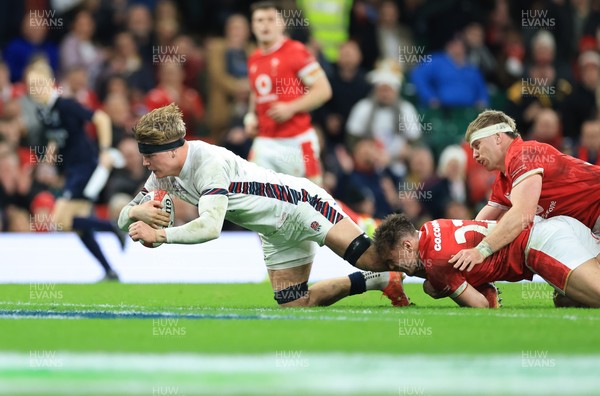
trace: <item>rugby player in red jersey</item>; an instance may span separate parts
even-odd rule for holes
[[[600,167],[588,163],[562,153],[550,145],[533,141],[523,141],[518,133],[514,120],[501,111],[485,110],[469,125],[465,137],[473,149],[473,157],[489,171],[499,171],[488,205],[483,208],[476,217],[477,220],[498,220],[502,218],[497,227],[477,245],[460,251],[450,260],[455,268],[471,270],[476,264],[482,263],[484,259],[513,241],[522,231],[530,226],[535,215],[545,218],[562,215],[577,219],[593,231],[596,235],[600,237]]]
[[[321,168],[319,160],[320,149],[317,135],[311,124],[310,111],[316,109],[330,99],[332,93],[330,84],[323,70],[315,58],[302,43],[284,37],[285,21],[279,8],[273,2],[260,2],[252,5],[252,30],[257,39],[258,49],[248,58],[248,73],[251,89],[249,110],[244,119],[245,130],[251,136],[255,136],[249,159],[263,167],[294,176],[305,177],[317,184],[321,184]]]
[[[545,220],[537,216],[532,226],[522,231],[512,242],[486,258],[470,272],[463,272],[453,267],[449,260],[461,250],[475,247],[500,224],[493,221],[463,220],[453,220],[443,219],[426,222],[418,232],[405,215],[396,214],[386,217],[375,233],[374,243],[378,256],[389,265],[395,264],[408,275],[426,278],[425,287],[429,287],[428,294],[450,297],[461,306],[476,307],[497,307],[497,296],[489,283],[502,280],[512,282],[531,279],[537,273],[560,293],[575,301],[591,307],[600,307],[600,241],[580,222],[570,217],[560,216]]]

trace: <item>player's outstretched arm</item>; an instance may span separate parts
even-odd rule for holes
[[[493,229],[488,236],[483,239],[476,248],[468,249],[464,249],[460,251],[448,261],[457,269],[470,271],[476,265],[481,263],[486,258],[503,247],[510,243],[526,228],[532,223],[534,217],[541,192],[542,184],[542,176],[537,173],[526,178],[513,188],[511,194],[511,201],[513,205],[504,215],[499,223]]]
[[[222,229],[228,205],[228,199],[226,195],[205,195],[200,198],[198,205],[199,217],[192,221],[181,226],[168,228],[159,230],[159,233],[164,233],[166,240],[157,242],[185,244],[196,244],[205,242],[219,238]]]
[[[486,297],[469,284],[467,284],[466,288],[459,295],[455,297],[450,296],[457,304],[464,307],[483,308],[489,308],[490,306]]]
[[[491,206],[489,205],[485,205],[479,212],[475,218],[475,220],[499,220],[503,215],[506,211],[500,208]]]

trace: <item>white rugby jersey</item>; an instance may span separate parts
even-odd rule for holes
[[[326,201],[333,199],[326,191],[306,179],[280,174],[268,169],[262,168],[241,158],[225,148],[198,141],[188,141],[189,148],[186,160],[179,176],[175,177],[171,176],[159,179],[152,173],[145,184],[144,189],[130,204],[138,204],[148,191],[161,189],[196,206],[202,196],[219,194],[228,196],[228,205],[225,219],[250,230],[266,235],[277,231],[290,212],[294,210],[300,202],[307,202],[334,224],[343,219],[343,214]]]

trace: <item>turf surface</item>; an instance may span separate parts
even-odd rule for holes
[[[89,285],[40,284],[2,285],[0,291],[0,394],[146,394],[150,395],[237,394],[390,394],[398,395],[443,394],[520,394],[520,384],[527,384],[529,394],[598,394],[600,353],[600,310],[552,308],[550,287],[544,284],[500,284],[504,307],[497,310],[458,309],[451,300],[433,300],[423,294],[420,285],[404,285],[415,306],[394,309],[377,291],[347,298],[331,307],[283,310],[276,307],[269,284],[229,284],[225,285],[159,284],[155,285],[102,283]]]

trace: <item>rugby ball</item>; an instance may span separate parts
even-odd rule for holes
[[[143,198],[140,204],[153,200],[160,202],[162,205],[162,211],[166,212],[170,217],[169,223],[167,227],[173,226],[175,217],[174,206],[172,198],[167,191],[163,190],[155,190],[147,193]],[[155,248],[163,244],[161,243],[147,243],[142,240],[138,240],[143,246],[151,248]]]

